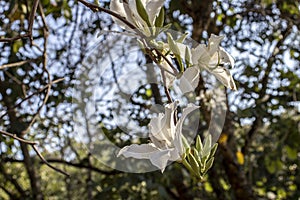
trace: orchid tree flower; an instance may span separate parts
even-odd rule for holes
[[[149,27],[162,27],[164,19],[164,10],[163,8],[164,0],[111,0],[110,5],[110,10],[114,11],[126,19],[126,20],[134,25],[148,37],[152,35]],[[129,30],[127,25],[126,25],[120,20],[113,17],[113,19],[122,29]]]
[[[147,144],[133,144],[129,146],[124,147],[119,151],[118,156],[122,155],[127,158],[132,157],[138,159],[149,159],[153,165],[159,168],[163,173],[169,161],[181,161],[182,155],[186,152],[186,148],[183,142],[183,138],[182,129],[183,123],[188,114],[197,109],[199,107],[189,103],[183,111],[182,115],[179,120],[175,123],[175,114],[177,107],[178,102],[176,101],[166,105],[165,108],[165,113],[161,113],[156,117],[152,118],[149,124],[149,135],[151,142]]]
[[[162,53],[166,52],[170,52],[166,57],[169,62],[164,59],[160,63],[163,69],[165,69],[164,75],[165,81],[165,85],[168,89],[172,86],[173,82],[177,77],[181,81],[179,86],[183,94],[189,92],[194,91],[198,84],[199,80],[199,74],[200,70],[196,67],[190,67],[192,63],[191,60],[191,51],[189,47],[182,43],[188,34],[184,34],[176,40],[174,40],[171,34],[167,32],[168,43],[160,43],[159,49],[162,49]],[[180,66],[180,72],[177,76],[169,72],[173,70],[169,63],[172,63],[172,58],[176,58]],[[183,63],[187,66],[185,68]]]
[[[210,38],[207,46],[203,44],[198,45],[197,47],[191,50],[192,57],[192,61],[193,65],[196,65],[208,71],[214,75],[219,81],[227,87],[231,89],[236,90],[236,86],[232,76],[229,70],[223,66],[230,64],[233,68],[235,63],[233,57],[221,47],[219,46],[221,41],[224,37],[225,36],[217,36],[213,34],[212,34]]]
[[[217,36],[212,34],[210,38],[207,46],[203,44],[198,45],[196,48],[191,48],[183,43],[185,34],[180,38],[175,41],[169,33],[168,36],[168,42],[169,48],[172,52],[177,60],[183,72],[184,69],[183,64],[184,62],[186,65],[186,71],[189,66],[196,66],[200,69],[204,69],[208,71],[212,74],[223,84],[228,88],[236,90],[236,86],[229,70],[223,66],[227,65],[231,65],[231,67],[234,67],[234,60],[232,56],[221,47],[219,46],[221,41],[225,36]]]

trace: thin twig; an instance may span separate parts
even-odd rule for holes
[[[10,133],[2,130],[0,130],[0,133],[3,135],[10,137],[19,141],[23,143],[31,145],[35,145],[39,143],[36,142],[27,140],[19,137],[15,134]]]
[[[66,166],[71,166],[77,168],[82,168],[91,170],[95,172],[107,175],[114,175],[123,173],[123,172],[115,170],[113,170],[107,171],[96,167],[91,165],[86,165],[85,163],[81,162],[75,163],[77,162],[72,162],[60,159],[52,158],[50,158],[46,160],[48,161],[46,162],[50,163],[54,163]],[[24,162],[24,160],[20,160],[8,157],[5,157],[1,160],[4,162],[16,163],[20,163]],[[45,164],[45,163],[41,161],[41,164]]]
[[[35,92],[23,99],[19,103],[12,107],[7,110],[7,112],[6,112],[2,115],[0,117],[1,120],[5,115],[7,115],[9,111],[18,107],[23,103],[34,96],[42,92],[52,85],[61,81],[65,79],[64,78],[60,78],[60,79],[55,80],[45,86],[37,91],[38,92]]]
[[[164,89],[167,97],[168,98],[168,102],[170,103],[174,102],[173,101],[168,88],[166,85],[166,79],[165,74],[163,69],[161,72],[164,85]]]
[[[54,170],[59,172],[69,177],[70,175],[62,170],[50,164],[42,155],[36,147],[35,145],[32,145],[32,147],[38,156],[46,165]]]
[[[17,40],[24,38],[30,37],[30,34],[28,33],[24,34],[23,34],[10,38],[0,38],[0,42],[9,42],[7,43],[12,42],[14,41]]]
[[[8,71],[7,70],[3,72],[16,83],[19,85],[22,85],[22,81],[21,81],[13,75]]]
[[[141,31],[137,29],[137,27],[123,17],[117,13],[114,12],[110,10],[96,5],[88,2],[84,0],[79,0],[77,1],[83,4],[87,7],[91,9],[94,13],[95,12],[101,11],[106,13],[114,17],[115,17],[121,21],[125,24],[130,28],[136,32],[137,34],[143,38],[146,36],[141,32]]]
[[[28,36],[32,45],[33,40],[32,33],[32,32],[34,20],[35,15],[39,1],[40,0],[35,0],[33,3],[32,10],[29,17],[28,24],[29,22],[28,29],[28,33],[24,34],[21,34],[17,36],[10,38],[0,38],[0,42],[13,42],[13,41],[25,38],[28,38]]]
[[[31,141],[27,140],[19,137],[15,134],[10,133],[2,130],[0,130],[0,134],[2,134],[2,135],[10,137],[19,141],[26,144],[31,145],[34,150],[40,159],[48,166],[56,171],[57,171],[67,176],[71,176],[69,174],[65,172],[60,169],[53,166],[45,159],[39,151],[36,146],[38,143],[39,142]]]
[[[23,133],[21,134],[26,134],[26,132],[28,132],[30,128],[33,124],[38,116],[41,110],[44,106],[48,100],[51,89],[51,77],[49,72],[47,68],[47,52],[48,36],[48,32],[46,28],[44,26],[43,30],[44,38],[44,43],[43,60],[43,69],[44,71],[47,75],[48,79],[48,83],[49,87],[47,89],[44,99],[42,103],[35,114],[32,118],[29,124],[25,130],[21,132]]]
[[[44,24],[44,27],[48,33],[49,30],[46,22],[45,14],[41,3],[39,3],[39,9],[43,24]]]
[[[160,69],[163,70],[168,73],[176,77],[178,73],[177,72],[175,73],[172,72],[167,69],[166,69],[163,67],[161,65],[157,59],[156,58],[152,51],[149,49],[147,48],[145,49],[147,54],[151,59],[151,60],[155,62]]]
[[[156,50],[155,51],[159,56],[163,57],[163,58],[168,64],[172,69],[177,76],[178,72],[176,68],[174,66],[165,55],[155,48],[152,50]]]
[[[5,64],[1,66],[0,65],[0,70],[13,67],[18,67],[28,63],[36,61],[38,59],[31,59],[29,60],[21,61],[13,63]]]
[[[39,0],[34,0],[31,12],[29,18],[28,32],[31,44],[32,44],[33,41],[32,32],[33,27],[34,19],[36,12],[39,2]]]

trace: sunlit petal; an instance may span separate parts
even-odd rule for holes
[[[125,18],[128,21],[134,24],[134,22],[131,16],[131,12],[129,8],[128,4],[125,3],[120,1],[121,0],[112,0],[110,3],[110,10],[111,10],[117,13],[121,16]],[[114,17],[111,18],[120,26],[120,27],[124,29],[128,29],[128,26],[124,23],[118,19]]]
[[[146,6],[146,9],[148,13],[149,19],[151,23],[151,25],[154,25],[155,19],[158,15],[164,3],[164,0],[151,0],[150,2],[149,0]]]
[[[210,71],[222,84],[228,88],[233,89],[231,90],[236,90],[236,86],[233,78],[229,70],[223,67],[220,66],[215,69],[211,71]]]
[[[180,156],[185,152],[185,150],[182,141],[182,129],[183,123],[185,119],[190,113],[199,108],[200,107],[195,105],[191,103],[187,105],[187,106],[183,111],[181,118],[179,120],[176,125],[175,138],[174,142],[174,146]]]
[[[224,48],[220,47],[220,58],[223,63],[230,63],[231,67],[234,67],[235,62],[233,57],[226,51],[225,50]]]
[[[183,74],[180,79],[179,87],[181,91],[183,94],[186,93],[194,91],[197,86],[198,86],[199,80],[199,74],[200,70],[196,67],[188,67]]]
[[[150,158],[151,163],[155,166],[159,168],[162,171],[160,172],[164,172],[165,169],[170,158],[170,151],[172,150],[168,149],[164,149],[166,150],[160,150],[152,153],[149,158]]]
[[[126,146],[120,150],[117,156],[118,157],[122,155],[127,158],[130,157],[138,159],[150,159],[150,156],[158,151],[158,148],[157,148],[151,143],[147,144],[143,144],[137,145],[139,144],[133,144],[129,146]]]
[[[209,53],[212,55],[217,51],[219,50],[219,46],[221,42],[224,37],[225,36],[219,36],[212,34],[209,39],[208,46]]]

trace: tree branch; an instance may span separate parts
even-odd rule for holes
[[[98,168],[91,165],[86,165],[82,163],[76,163],[54,158],[52,160],[51,158],[46,160],[48,161],[46,162],[50,163],[54,163],[66,165],[78,168],[87,169],[91,170],[98,173],[108,175],[114,175],[122,173],[121,171],[114,170],[110,171],[106,171]],[[3,162],[22,163],[23,161],[24,160],[19,160],[11,158],[5,158],[4,157]],[[41,164],[46,164],[45,162],[41,162]]]
[[[10,133],[2,130],[0,130],[0,134],[10,137],[19,141],[26,144],[31,145],[35,145],[39,143],[36,142],[27,140],[19,137],[15,134]]]
[[[9,113],[8,112],[18,107],[23,103],[33,97],[33,96],[38,94],[49,88],[51,84],[52,85],[61,81],[65,79],[63,78],[61,78],[53,81],[49,84],[48,84],[44,87],[40,89],[36,92],[35,92],[28,96],[24,98],[24,99],[14,106],[8,109],[4,114],[0,116],[0,120],[1,119],[6,115]]]
[[[115,17],[124,23],[130,28],[134,31],[140,36],[143,38],[144,37],[145,37],[143,33],[136,28],[133,24],[117,13],[114,12],[110,10],[96,5],[88,2],[84,0],[78,0],[78,2],[82,3],[84,5],[89,8],[94,12],[96,12],[101,11],[106,13],[114,17]]]
[[[39,0],[34,0],[31,13],[30,12],[29,21],[28,32],[31,44],[32,44],[33,41],[32,32],[34,19],[36,12],[39,2]]]
[[[31,45],[33,40],[32,33],[33,26],[34,20],[34,19],[36,12],[39,1],[40,0],[34,0],[31,13],[30,14],[28,22],[29,26],[28,24],[28,33],[24,34],[21,34],[15,37],[9,38],[0,38],[0,42],[13,42],[13,41],[29,37]]]
[[[48,162],[42,155],[39,151],[36,146],[38,143],[39,142],[31,141],[27,140],[17,136],[15,134],[9,133],[5,131],[0,130],[0,134],[10,137],[19,141],[22,143],[32,146],[33,150],[35,151],[38,156],[43,162],[45,164],[56,171],[63,174],[67,176],[71,176],[69,174],[63,171],[58,168],[55,167]]]
[[[31,59],[29,60],[21,61],[13,63],[5,64],[1,66],[0,65],[0,70],[13,67],[18,67],[28,63],[36,61],[38,59]]]

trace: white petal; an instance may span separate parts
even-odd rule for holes
[[[220,58],[223,63],[230,63],[231,67],[234,67],[235,62],[233,57],[226,51],[225,50],[224,48],[220,47]]]
[[[167,88],[170,88],[173,84],[174,81],[176,77],[171,73],[173,73],[173,69],[172,68],[167,62],[167,61],[164,60],[160,65],[161,65],[161,67],[165,70],[162,72],[164,75],[165,79],[165,83],[164,83]],[[171,60],[170,55],[169,56],[168,54],[167,58],[172,64]],[[163,76],[162,74],[160,75]],[[163,80],[163,77],[162,78]]]
[[[141,159],[149,159],[153,165],[159,168],[162,172],[164,171],[169,159],[170,159],[170,149],[166,149],[162,150],[157,148],[151,143],[147,144],[143,144],[139,145],[135,144],[128,146],[125,147],[120,150],[117,156],[118,157],[122,155],[127,158],[132,157],[132,158]]]
[[[110,5],[110,10],[111,10],[117,13],[123,17],[130,22],[134,24],[134,22],[131,16],[131,12],[128,6],[128,4],[124,3],[119,0],[111,0]],[[114,17],[111,18],[122,28],[125,29],[129,29],[129,27],[124,23],[120,20]]]
[[[231,90],[236,90],[236,86],[232,76],[229,70],[223,67],[220,66],[215,69],[211,71],[210,71],[222,84],[228,88],[233,89]]]
[[[175,134],[174,113],[176,109],[177,105],[177,104],[176,100],[175,102],[166,105],[165,108],[165,114],[160,113],[158,117],[156,117],[152,118],[149,124],[150,136],[150,138],[154,144],[158,147],[162,148],[164,146],[166,147],[168,146],[172,146],[172,141],[174,140]],[[162,144],[166,144],[165,145],[162,146]]]
[[[147,3],[146,8],[149,18],[151,25],[154,25],[156,17],[157,17],[164,3],[164,0],[152,0]]]
[[[208,46],[209,51],[212,56],[217,50],[218,52],[219,48],[220,43],[224,37],[225,36],[219,36],[212,34],[209,39]]]
[[[180,52],[180,55],[181,59],[185,60],[185,57],[187,48],[190,48],[186,45],[181,43],[176,42],[176,44]],[[190,53],[190,52],[191,51],[187,52]]]
[[[205,66],[212,70],[217,68],[220,63],[220,59],[219,52],[219,51],[216,52],[214,52],[216,53],[212,55],[208,64],[208,65]]]
[[[183,95],[184,94],[189,92],[193,92],[198,85],[199,81],[199,72],[200,72],[198,68],[196,67],[188,67],[183,74],[180,79],[179,87]]]
[[[175,149],[177,150],[179,156],[181,156],[185,151],[184,147],[182,143],[182,126],[184,121],[187,116],[188,115],[195,110],[199,108],[200,107],[195,105],[191,103],[190,104],[189,103],[185,109],[183,109],[183,110],[181,118],[179,120],[176,125],[175,139],[174,142]]]
[[[163,173],[167,165],[168,161],[170,158],[170,150],[168,149],[164,150],[160,150],[150,155],[150,160],[152,164],[160,169],[162,173]]]
[[[161,148],[167,148],[170,144],[171,146],[171,139],[166,137],[164,132],[161,130],[164,128],[165,122],[164,114],[163,113],[159,113],[158,117],[156,117],[152,118],[149,124],[149,132],[150,132],[149,136],[152,142],[156,147]],[[166,131],[168,131],[167,129]]]
[[[209,62],[211,57],[206,46],[203,44],[201,44],[196,47],[197,48],[192,49],[191,53],[192,55],[192,63],[195,65],[207,65]]]
[[[150,159],[150,156],[158,151],[158,148],[157,148],[151,143],[147,144],[143,144],[139,145],[137,144],[133,144],[129,146],[126,146],[120,150],[117,156],[118,157],[122,155],[127,158],[130,157],[132,157],[138,159]]]

